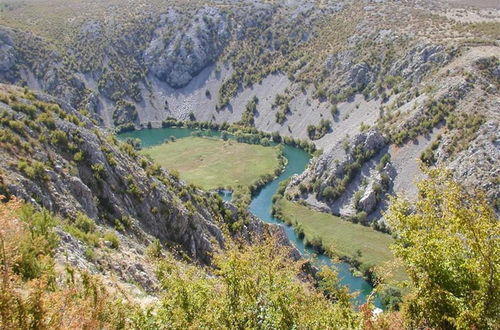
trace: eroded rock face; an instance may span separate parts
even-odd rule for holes
[[[43,94],[36,94],[36,101],[26,98],[23,89],[0,84],[0,93],[16,95],[17,101],[31,106],[35,102],[45,102],[45,106],[36,105],[37,109],[33,116],[38,117],[43,113],[54,121],[34,121],[35,128],[27,127],[20,135],[21,143],[25,142],[31,148],[29,154],[23,151],[13,152],[14,144],[0,149],[0,194],[13,195],[35,205],[43,207],[63,217],[75,218],[80,212],[93,219],[103,228],[115,227],[117,222],[128,223],[120,233],[120,241],[127,242],[129,249],[135,250],[154,239],[158,239],[163,246],[182,250],[196,261],[209,265],[214,251],[225,247],[225,238],[221,229],[223,219],[227,218],[227,209],[232,214],[231,219],[236,221],[240,216],[236,207],[226,202],[224,213],[212,194],[187,185],[171,175],[167,170],[156,168],[143,159],[128,145],[118,141],[78,112],[67,103]],[[249,214],[243,228],[232,234],[250,243],[272,232],[277,233],[285,244],[289,244],[284,234]],[[61,233],[65,247],[75,252],[70,262],[78,267],[85,265],[84,269],[93,270],[84,257],[85,250],[76,238]],[[141,282],[148,288],[152,287],[143,271],[130,261],[117,265],[116,273],[123,274],[123,278]],[[0,101],[1,115],[19,121],[27,119],[27,114]],[[2,123],[2,128],[9,132],[16,133]],[[35,173],[31,167],[39,166]],[[71,121],[67,120],[67,116],[71,116]]]
[[[375,208],[377,204],[377,194],[373,188],[373,184],[370,184],[366,189],[363,195],[359,201],[358,204],[358,208],[362,211],[367,212],[365,213],[370,214]]]
[[[6,72],[12,69],[16,61],[15,56],[14,44],[11,38],[8,33],[4,30],[0,29],[0,72]]]
[[[137,121],[138,117],[137,111],[135,105],[129,102],[123,102],[123,101],[118,103],[113,113],[113,120],[114,124],[118,126],[121,125],[129,123],[133,123]]]
[[[420,44],[411,49],[405,57],[399,61],[395,62],[389,72],[394,76],[401,76],[406,79],[410,79],[416,81],[420,81],[422,78],[432,67],[437,65],[442,66],[452,59],[454,51],[446,50],[445,46],[433,44]]]
[[[387,139],[376,129],[372,129],[367,132],[361,133],[349,139],[347,144],[351,147],[347,150],[343,149],[343,143],[341,142],[329,151],[323,154],[313,161],[307,169],[302,174],[292,177],[286,191],[290,195],[294,196],[300,184],[308,186],[314,183],[317,185],[316,191],[301,197],[307,203],[314,208],[329,212],[336,214],[347,215],[353,215],[354,212],[351,199],[352,195],[358,188],[359,183],[347,184],[342,192],[334,199],[327,199],[322,196],[322,192],[329,187],[337,188],[342,180],[348,175],[355,163],[358,164],[357,168],[362,170],[364,163],[374,156],[383,148],[387,145]],[[359,205],[365,212],[369,213],[375,209],[377,205],[377,194],[373,189],[373,184],[381,181],[379,180],[371,183],[360,200]],[[355,178],[350,178],[349,182]]]
[[[490,120],[482,125],[476,138],[470,144],[467,149],[458,154],[456,158],[448,165],[454,176],[458,181],[469,186],[479,188],[488,194],[489,199],[495,201],[500,199],[500,192],[497,181],[500,177],[500,169],[498,165],[500,160],[500,123],[495,120]],[[439,149],[437,153],[437,158],[443,161],[448,158],[448,154],[442,154]]]
[[[78,118],[78,123],[70,122],[56,116],[54,126],[48,131],[40,133],[34,130],[29,130],[29,136],[36,141],[41,141],[40,135],[48,135],[47,139],[51,142],[51,132],[57,131],[59,135],[66,137],[49,143],[41,142],[32,142],[33,153],[27,162],[32,165],[34,161],[41,162],[46,170],[37,177],[31,177],[16,166],[24,156],[2,148],[0,152],[3,161],[0,168],[3,183],[12,194],[64,216],[73,217],[80,211],[102,224],[113,224],[116,219],[131,218],[130,233],[142,233],[158,238],[164,244],[178,244],[188,252],[192,257],[205,263],[210,263],[210,254],[215,246],[222,247],[225,240],[215,220],[217,211],[207,206],[208,200],[203,192],[190,189],[163,171],[159,171],[157,176],[150,175],[138,163],[134,154],[128,154],[103,131],[95,126],[67,104],[61,103],[65,113]],[[24,113],[16,111],[2,103],[3,114],[20,119],[27,117]],[[182,200],[177,193],[182,190],[190,191]],[[40,95],[39,100],[56,101],[49,97]],[[82,155],[75,163],[74,157],[77,152]],[[21,102],[31,103],[28,99]]]
[[[223,13],[218,8],[206,7],[197,11],[190,22],[185,22],[185,18],[180,15],[176,10],[172,9],[160,17],[160,22],[148,47],[144,53],[144,61],[152,73],[159,79],[176,88],[185,86],[194,76],[218,57],[231,36],[227,14]],[[173,33],[174,29],[177,29],[179,24],[187,24],[188,24],[184,33]]]
[[[361,88],[367,85],[373,81],[374,75],[370,67],[365,63],[359,63],[354,65],[351,70],[349,74],[349,78],[348,79],[347,84],[354,88]]]

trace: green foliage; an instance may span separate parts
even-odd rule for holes
[[[118,134],[126,132],[133,131],[135,130],[135,126],[134,123],[122,123],[124,124],[117,125],[115,129],[116,133]]]
[[[321,119],[319,124],[317,126],[311,125],[310,124],[307,128],[308,135],[311,140],[317,140],[321,138],[328,133],[331,129],[331,121],[329,120]]]
[[[337,118],[339,114],[339,110],[336,104],[334,105],[332,105],[331,109],[331,113],[332,117],[336,118],[336,116]]]
[[[289,104],[291,100],[292,99],[290,95],[286,94],[277,94],[273,104],[272,105],[272,109],[277,108],[276,117],[276,122],[280,124],[284,123],[286,119],[286,115],[290,113],[290,106]]]
[[[37,111],[36,107],[30,104],[23,103],[19,102],[15,102],[10,104],[10,107],[15,111],[21,112],[27,115],[30,119],[34,119]]]
[[[208,276],[196,268],[180,269],[171,261],[162,262],[158,274],[163,290],[162,304],[144,319],[150,327],[187,328],[249,329],[332,328],[357,329],[360,325],[360,315],[352,309],[346,290],[340,287],[336,274],[330,269],[321,272],[320,292],[304,282],[297,281],[297,275],[301,272],[300,263],[292,262],[286,257],[286,251],[273,240],[268,239],[262,244],[241,247],[231,247],[224,253],[216,255],[214,259],[216,277]],[[142,323],[140,327],[144,327],[146,323]]]
[[[55,129],[55,121],[53,117],[50,113],[46,113],[42,112],[44,113],[39,114],[36,120],[44,125],[49,129],[51,130]]]
[[[402,294],[401,291],[396,288],[392,287],[387,287],[389,288],[384,289],[380,295],[381,301],[385,309],[392,311],[398,311],[403,300]]]
[[[92,164],[91,167],[94,177],[98,180],[102,180],[105,178],[105,174],[106,174],[104,165],[100,163],[94,163],[96,164]]]
[[[240,124],[244,126],[253,126],[254,124],[254,116],[257,111],[258,98],[255,95],[247,104],[243,113],[241,119],[239,123]]]
[[[161,257],[162,255],[162,247],[161,242],[157,239],[156,239],[151,242],[146,249],[145,253],[149,258],[156,259]]]
[[[0,329],[53,329],[68,328],[75,329],[91,327],[119,329],[125,327],[124,307],[117,297],[111,298],[96,278],[84,272],[80,272],[67,265],[63,267],[54,267],[53,251],[57,245],[58,237],[53,228],[60,221],[46,211],[35,211],[33,207],[22,204],[14,198],[5,204],[0,202]],[[87,259],[93,260],[93,251],[89,247],[84,253]],[[127,309],[129,313],[133,310],[133,306],[128,304]]]
[[[386,218],[397,238],[393,248],[396,255],[402,259],[412,283],[411,291],[401,308],[410,329],[424,326],[433,328],[480,329],[493,329],[498,326],[500,311],[500,241],[500,224],[494,212],[480,192],[473,196],[463,187],[452,180],[450,174],[441,169],[427,170],[428,178],[418,183],[419,195],[416,203],[412,204],[406,200],[397,198],[392,200]]]
[[[80,214],[79,212],[75,221],[75,226],[79,229],[85,233],[92,233],[95,231],[96,227],[94,220],[91,219],[84,214],[80,212]]]
[[[369,130],[370,129],[370,125],[365,124],[362,122],[360,126],[360,132],[365,132]]]
[[[106,241],[110,243],[110,247],[114,249],[118,249],[120,244],[119,238],[118,237],[114,232],[110,231],[109,231],[105,233],[103,237],[104,241]]]
[[[79,151],[74,154],[73,159],[76,162],[83,162],[85,159],[85,155],[84,151]]]
[[[117,230],[121,232],[123,232],[127,229],[129,229],[132,225],[132,219],[128,216],[123,216],[119,218],[116,218],[114,221],[114,225]]]
[[[467,113],[462,112],[458,113],[453,113],[448,116],[446,120],[446,126],[450,131],[450,141],[443,147],[444,151],[450,154],[456,154],[463,150],[467,149],[472,141],[476,138],[479,133],[481,125],[483,125],[485,121],[484,115],[475,113]],[[432,150],[436,150],[439,143],[437,140],[438,145],[431,145]]]
[[[57,129],[57,130],[52,131],[50,135],[51,143],[54,145],[66,146],[68,143],[68,138],[65,132],[61,130]]]
[[[376,170],[380,172],[383,170],[387,163],[388,165],[389,161],[390,163],[391,157],[389,153],[387,153],[383,155],[380,160],[376,167]]]
[[[35,211],[34,207],[30,205],[24,205],[21,209],[19,216],[22,221],[26,224],[29,234],[22,237],[19,246],[19,253],[20,255],[13,268],[15,272],[19,273],[25,280],[39,277],[44,273],[52,273],[53,261],[50,257],[52,256],[53,250],[58,244],[58,236],[52,229],[57,225],[58,221],[52,214],[45,210],[39,212]]]
[[[327,199],[332,200],[335,198],[336,198],[337,194],[334,188],[330,186],[326,186],[322,193],[322,196]]]
[[[424,150],[420,156],[420,160],[425,164],[428,166],[429,166],[433,165],[436,161],[433,151],[431,148],[427,148],[429,149]]]
[[[232,97],[234,97],[238,91],[240,78],[239,78],[237,73],[234,73],[233,75],[224,81],[219,90],[218,97],[218,101],[216,109],[221,109],[228,105]]]
[[[128,193],[134,196],[139,199],[142,199],[144,195],[144,193],[141,189],[135,182],[132,174],[128,175],[126,179],[127,183],[127,193]]]
[[[22,172],[29,178],[33,180],[43,181],[47,181],[49,178],[47,174],[46,173],[46,168],[44,163],[39,161],[35,160],[30,163],[26,161],[22,160],[20,160],[17,165],[18,169]]]
[[[364,190],[359,190],[355,192],[352,198],[353,204],[353,205],[355,208],[355,209],[359,210],[359,202],[362,197],[364,193]]]
[[[430,132],[436,125],[446,119],[455,108],[456,104],[456,100],[450,97],[446,97],[438,100],[429,100],[425,105],[425,109],[423,113],[423,117],[418,121],[418,124],[412,127],[405,127],[394,130],[390,133],[390,138],[392,142],[399,145],[404,143],[410,139],[414,139],[419,135]]]

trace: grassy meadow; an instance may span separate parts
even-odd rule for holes
[[[275,147],[266,147],[259,145],[255,145],[202,137],[187,137],[175,141],[144,149],[143,153],[148,155],[162,166],[168,169],[174,169],[178,171],[181,179],[207,190],[215,189],[219,187],[226,187],[249,186],[255,183],[264,175],[273,175],[280,165],[279,160],[280,150]]]
[[[299,224],[303,231],[305,239],[311,241],[315,238],[320,238],[322,242],[322,246],[328,251],[339,257],[346,257],[357,260],[361,263],[361,268],[384,265],[387,262],[393,261],[394,257],[389,247],[394,242],[390,235],[376,231],[369,227],[343,220],[339,217],[326,213],[316,211],[302,205],[287,200],[283,198],[276,203],[284,220],[291,224]],[[394,279],[398,280],[405,279],[407,275],[399,268],[394,271]]]

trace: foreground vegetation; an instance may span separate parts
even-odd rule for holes
[[[277,148],[235,142],[230,140],[226,141],[215,139],[196,137],[188,137],[146,149],[142,152],[148,155],[165,168],[178,170],[181,178],[206,190],[210,190],[222,187],[235,189],[239,186],[248,187],[253,185],[261,179],[267,177],[271,178],[281,170],[280,156],[282,152]]]
[[[362,272],[365,276],[370,277],[374,266],[382,266],[387,263],[394,261],[394,256],[389,247],[394,241],[390,235],[376,231],[369,227],[343,220],[339,217],[326,213],[315,211],[305,206],[287,200],[283,198],[276,202],[277,210],[277,215],[287,223],[294,226],[295,230],[304,238],[306,244],[315,246],[332,254],[348,261]],[[402,269],[396,269],[395,274],[395,279],[399,280],[403,280],[407,278]]]
[[[418,183],[419,197],[415,205],[404,199],[393,199],[386,217],[392,229],[398,236],[393,249],[396,256],[402,259],[411,281],[411,290],[402,306],[402,310],[407,328],[468,329],[496,329],[500,323],[500,224],[491,206],[481,192],[472,193],[452,180],[451,174],[440,169],[427,171],[428,178]]]
[[[500,320],[500,243],[500,226],[492,209],[481,195],[472,195],[450,179],[446,173],[434,170],[419,187],[421,193],[415,205],[400,199],[394,199],[386,216],[397,236],[394,246],[395,255],[401,259],[410,278],[409,293],[398,306],[373,318],[369,302],[356,312],[345,289],[339,286],[336,274],[331,269],[324,268],[311,281],[297,281],[298,277],[304,278],[303,263],[288,259],[288,250],[271,237],[253,245],[228,242],[227,249],[214,254],[213,268],[205,269],[176,259],[157,244],[147,249],[150,262],[156,265],[160,287],[157,293],[160,299],[147,305],[138,305],[120,291],[110,290],[95,276],[69,266],[59,267],[54,257],[59,243],[58,231],[69,225],[88,231],[92,219],[81,220],[61,219],[46,211],[39,211],[15,199],[0,204],[0,328],[18,329],[72,328],[161,329],[197,328],[248,329],[300,328],[315,329],[399,329],[403,328],[454,329],[496,329]],[[102,239],[97,239],[96,248],[105,248]]]
[[[71,267],[55,267],[54,250],[59,241],[54,229],[64,221],[45,211],[39,212],[15,199],[0,205],[0,236],[2,245],[0,271],[0,328],[19,329],[69,328],[74,329],[105,328],[160,329],[205,328],[231,329],[240,328],[360,328],[361,317],[352,307],[346,289],[339,287],[336,274],[327,268],[318,274],[320,290],[316,290],[310,283],[295,280],[301,272],[302,262],[292,262],[288,257],[288,250],[280,245],[276,239],[268,238],[262,244],[241,246],[231,243],[227,250],[214,256],[214,269],[208,270],[182,263],[160,249],[158,253],[149,253],[151,260],[157,267],[157,276],[160,282],[159,301],[148,306],[139,306],[119,292],[110,293],[97,277]]]

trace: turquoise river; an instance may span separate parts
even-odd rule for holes
[[[306,247],[302,239],[300,239],[291,226],[285,224],[271,215],[272,203],[272,197],[276,192],[280,183],[294,175],[302,173],[305,169],[310,159],[310,155],[301,149],[287,145],[285,145],[283,152],[288,161],[284,171],[275,179],[263,187],[253,197],[249,209],[251,213],[268,223],[278,225],[283,227],[290,241],[300,252],[304,257],[309,258],[317,265],[328,265],[336,268],[339,274],[341,280],[341,284],[347,286],[351,292],[357,291],[359,293],[354,302],[358,305],[364,303],[373,290],[372,286],[362,278],[353,275],[348,264],[343,262],[334,262],[327,256],[323,254],[317,254],[315,250],[309,247]],[[160,128],[158,129],[146,129],[123,133],[119,134],[120,139],[133,138],[139,139],[143,148],[163,143],[167,139],[172,137],[179,138],[191,136],[195,130],[187,128]],[[218,136],[221,134],[216,131],[204,131],[203,135]],[[374,301],[376,306],[381,307],[380,301],[378,298]]]

